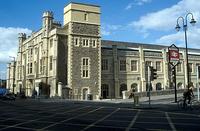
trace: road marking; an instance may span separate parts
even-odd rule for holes
[[[138,110],[138,111],[133,119],[129,125],[126,129],[126,131],[129,131],[132,126],[133,126],[136,121],[136,120],[138,117],[140,113],[140,110]]]
[[[104,107],[100,107],[96,109],[85,113],[81,114],[78,115],[67,119],[62,121],[58,122],[55,123],[50,125],[38,130],[39,131],[44,130],[50,127],[54,126],[63,122],[69,121],[69,120],[77,118],[81,116],[83,116],[96,111],[101,109]]]
[[[15,127],[19,125],[26,124],[26,123],[34,122],[39,120],[43,118],[38,118],[38,119],[30,120],[10,126],[7,126],[7,127],[1,129],[0,130],[7,129],[12,127]],[[90,107],[90,106],[85,106],[80,108],[74,109],[65,112],[66,114],[67,112],[74,112],[74,111],[81,110],[81,109],[87,108],[87,107]],[[55,116],[56,114],[50,115],[50,117]],[[38,112],[37,114],[41,113],[41,112]],[[43,111],[42,112],[43,112]]]
[[[80,131],[84,131],[94,126],[96,126],[94,125],[104,120],[109,117],[113,114],[119,110],[121,109],[119,108],[118,108],[112,112],[104,117],[93,123],[89,125]]]
[[[170,124],[170,128],[171,127],[173,131],[176,131],[176,129],[172,121],[171,120],[171,119],[166,111],[165,114],[169,124]]]

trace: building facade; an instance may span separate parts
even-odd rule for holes
[[[168,62],[168,46],[153,45],[137,43],[119,42],[113,41],[101,40],[100,29],[100,6],[77,3],[72,2],[64,8],[64,23],[62,27],[60,23],[54,21],[53,17],[53,13],[48,11],[43,13],[41,29],[27,37],[24,33],[19,33],[19,46],[16,61],[8,65],[7,86],[13,93],[24,92],[28,96],[32,95],[33,91],[37,91],[37,95],[43,95],[51,97],[60,97],[76,99],[88,99],[88,95],[92,96],[93,99],[105,98],[121,98],[123,93],[133,90],[137,92],[145,92],[147,89],[147,66],[150,65],[157,69],[158,74],[158,78],[152,82],[152,90],[166,90],[173,87],[170,83],[171,78],[170,69]],[[177,84],[178,88],[184,88],[187,83],[186,53],[184,48],[180,48],[180,63],[177,67]],[[196,84],[196,66],[200,64],[200,49],[189,49],[189,60],[191,81]]]

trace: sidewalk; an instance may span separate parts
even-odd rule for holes
[[[112,103],[133,103],[134,101],[134,99],[102,99],[104,100],[99,100],[97,101]],[[152,101],[166,99],[172,98],[171,99],[175,98],[175,94],[171,94],[169,95],[163,95],[155,96],[151,96],[150,99]],[[139,97],[139,103],[145,103],[149,101],[149,97]],[[177,98],[183,97],[181,96],[184,94],[180,93],[178,95],[177,93]],[[98,100],[93,100],[96,101]]]
[[[78,103],[85,103],[83,102],[92,103],[105,103],[112,104],[110,103],[117,104],[132,104],[134,103],[134,99],[110,99],[94,100],[80,100],[64,99],[55,99],[51,98],[53,99],[40,99],[41,102],[61,102]],[[171,95],[165,95],[155,96],[151,96],[151,98],[150,99],[152,104],[167,104],[172,103],[173,100],[174,102],[175,95],[173,94],[169,94]],[[149,100],[149,97],[139,97],[139,104],[148,104]],[[177,95],[178,100],[181,96],[182,98],[182,93],[178,94]],[[165,100],[166,99],[168,100]]]

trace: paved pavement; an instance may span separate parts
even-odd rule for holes
[[[161,99],[157,99],[152,97],[152,108],[145,108],[144,106],[139,108],[133,107],[133,104],[126,102],[117,103],[105,102],[97,103],[99,102],[81,101],[63,101],[49,99],[47,100],[34,100],[30,99],[26,100],[6,101],[0,101],[0,131],[12,131],[21,130],[19,131],[27,130],[34,131],[39,130],[58,131],[63,130],[76,131],[80,130],[99,131],[105,130],[106,131],[126,131],[130,130],[137,131],[155,130],[190,131],[196,131],[200,130],[200,124],[199,126],[200,116],[200,110],[181,110],[177,109],[176,103],[173,103],[173,98],[166,96]],[[145,100],[140,102],[145,106],[146,98],[142,98]],[[167,104],[157,104],[159,103],[169,103]]]

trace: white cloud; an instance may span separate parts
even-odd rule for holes
[[[170,44],[175,44],[179,47],[185,47],[185,36],[183,30],[182,32],[178,32],[173,34],[167,35],[165,35],[160,38],[156,40],[156,43],[162,43],[172,45]],[[200,28],[189,28],[191,29],[187,31],[187,35],[188,47],[193,48],[200,48],[200,43],[199,45],[200,39]]]
[[[192,12],[197,20],[199,20],[200,14],[200,4],[199,0],[183,0],[177,3],[177,4],[165,9],[155,12],[144,15],[146,16],[139,17],[141,18],[137,21],[133,21],[130,25],[138,30],[146,31],[151,30],[163,31],[167,31],[175,28],[176,21],[179,16],[183,16],[188,12]]]
[[[116,30],[121,30],[125,28],[121,25],[112,25],[103,23],[101,27],[101,34],[104,36],[108,36],[114,33],[115,33]]]
[[[193,48],[200,48],[199,41],[200,43],[200,26],[199,22],[200,14],[200,4],[199,0],[182,0],[175,5],[174,5],[168,8],[163,9],[156,12],[150,13],[147,14],[143,16],[137,21],[133,21],[129,26],[130,26],[137,31],[143,34],[143,35],[152,33],[156,34],[161,38],[155,39],[155,43],[168,44],[168,45],[175,44],[180,47],[185,47],[185,42],[184,33],[183,31],[177,32],[175,32],[175,28],[177,20],[178,17],[181,16],[185,17],[185,16],[188,12],[192,12],[196,21],[197,21],[197,24],[193,27],[189,24],[191,17],[190,15],[188,18],[188,31],[187,29],[188,37],[188,47]],[[159,36],[158,32],[152,32],[154,31],[161,31],[161,32],[166,34],[167,35]],[[179,23],[182,28],[182,22],[180,19]]]
[[[109,31],[105,30],[106,29],[102,27],[101,30],[101,35],[105,36],[109,36],[111,33]]]
[[[10,27],[6,28],[4,27],[0,27],[0,33],[1,31],[0,38],[0,63],[6,63],[12,60],[8,57],[11,56],[15,56],[16,58],[18,47],[18,33],[25,33],[30,34],[32,31],[26,28],[18,28]]]
[[[130,9],[134,7],[132,6],[140,6],[146,3],[150,3],[152,1],[150,0],[134,0],[134,1],[128,4],[125,8],[125,10],[129,10]]]

